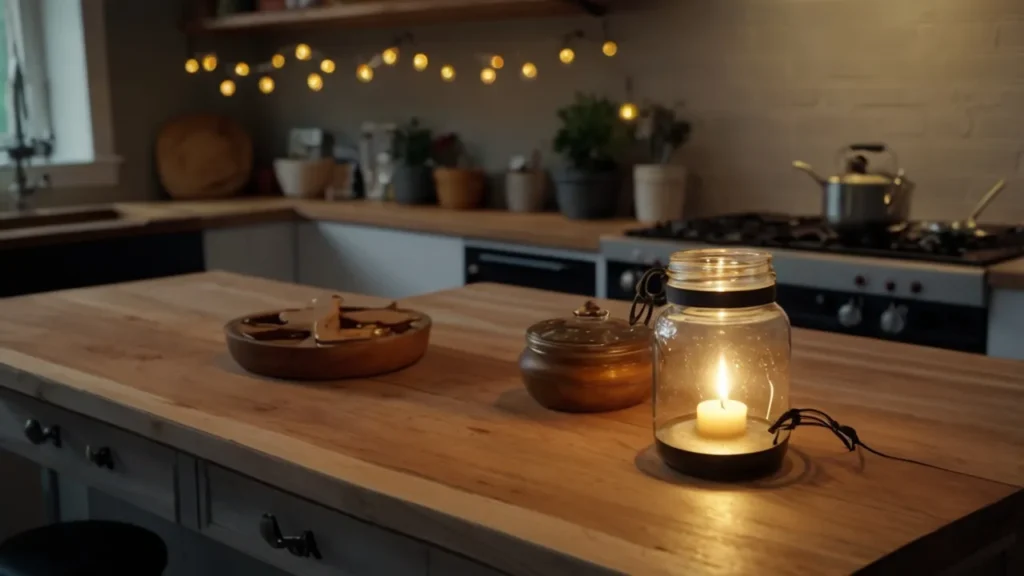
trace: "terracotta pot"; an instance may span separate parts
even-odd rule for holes
[[[478,170],[439,167],[434,170],[434,177],[439,205],[444,208],[460,210],[466,210],[478,208],[482,205],[484,198],[484,173]]]

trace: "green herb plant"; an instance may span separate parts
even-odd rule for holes
[[[618,117],[618,106],[609,99],[593,95],[577,94],[573,103],[560,109],[557,114],[561,124],[554,141],[554,150],[565,158],[574,169],[592,173],[614,169],[623,144],[627,141],[627,127]]]

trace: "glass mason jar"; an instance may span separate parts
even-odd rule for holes
[[[789,409],[791,335],[788,317],[775,302],[775,276],[769,253],[742,248],[693,250],[673,253],[667,271],[666,296],[669,304],[658,316],[654,325],[654,429],[658,453],[669,466],[689,475],[718,480],[742,480],[772,474],[782,465],[790,432],[770,433],[767,428]]]

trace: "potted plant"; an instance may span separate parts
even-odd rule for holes
[[[392,142],[392,154],[395,164],[392,176],[393,193],[395,201],[402,204],[420,204],[433,202],[435,198],[432,186],[430,165],[432,137],[430,130],[420,126],[418,119],[412,118],[408,123],[400,127],[395,131]]]
[[[482,171],[468,168],[469,160],[462,143],[457,134],[449,133],[434,140],[432,148],[435,165],[434,175],[439,205],[445,208],[463,210],[478,208],[484,201],[484,176]]]
[[[554,139],[554,150],[563,156],[568,164],[555,174],[556,195],[559,207],[563,214],[572,219],[592,219],[613,217],[616,211],[619,188],[619,177],[616,160],[620,144],[625,141],[626,131],[625,125],[618,119],[617,106],[608,99],[590,95],[578,94],[574,102],[558,111],[558,117],[562,124]]]
[[[675,111],[664,106],[655,104],[647,107],[641,114],[636,133],[638,140],[644,142],[649,163],[635,165],[634,170],[634,197],[636,217],[641,221],[662,221],[682,218],[685,199],[687,172],[684,166],[670,163],[674,154],[689,138],[691,127],[687,121],[677,119]]]

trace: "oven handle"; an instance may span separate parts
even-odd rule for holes
[[[562,272],[568,269],[568,265],[558,262],[495,254],[487,253],[480,253],[478,256],[479,262],[538,269],[553,272]]]

